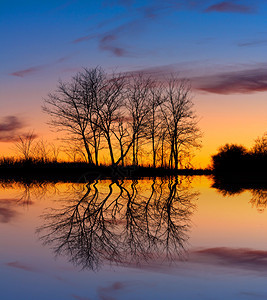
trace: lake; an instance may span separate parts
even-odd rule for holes
[[[0,182],[0,259],[1,299],[76,299],[80,300],[159,299],[267,299],[267,190],[260,188],[254,188],[239,190],[231,189],[227,190],[216,188],[211,177],[205,176],[178,177],[132,180],[92,180],[87,183],[40,183]]]

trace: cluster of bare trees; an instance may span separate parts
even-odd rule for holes
[[[177,169],[190,155],[192,148],[200,147],[201,133],[197,125],[197,120],[194,112],[190,93],[191,89],[188,81],[178,79],[173,77],[166,82],[161,83],[141,74],[135,75],[114,73],[109,75],[101,68],[85,69],[77,74],[67,83],[60,81],[57,90],[53,93],[49,94],[44,103],[43,110],[51,116],[50,123],[60,131],[66,131],[65,138],[68,142],[71,149],[73,145],[81,151],[89,164],[98,165],[104,159],[104,163],[115,166],[129,164],[136,165],[140,164],[140,158],[143,151],[146,155],[145,163],[155,166],[169,167]]]

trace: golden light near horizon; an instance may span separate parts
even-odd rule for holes
[[[193,160],[193,166],[197,168],[206,168],[210,163],[210,157],[217,152],[219,147],[227,143],[241,144],[248,148],[252,147],[256,138],[263,135],[267,127],[267,97],[266,93],[251,94],[245,95],[219,95],[199,94],[195,93],[193,100],[195,104],[194,108],[199,119],[199,126],[203,133],[202,144],[202,149],[196,151]],[[43,113],[40,107],[36,109],[33,121],[34,126],[29,126],[24,130],[34,130],[37,135],[41,138],[57,145],[62,143],[58,138],[63,134],[57,132],[52,128],[47,125],[48,117]],[[13,143],[1,142],[1,156],[17,156]],[[60,156],[64,159],[69,159],[62,151]],[[43,101],[39,101],[41,107]]]

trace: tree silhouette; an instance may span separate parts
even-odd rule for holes
[[[182,165],[182,160],[190,153],[191,149],[200,147],[201,132],[197,126],[197,120],[193,109],[193,103],[190,96],[191,88],[189,82],[173,77],[165,84],[160,84],[144,74],[107,74],[101,67],[85,69],[74,76],[70,82],[64,83],[60,81],[56,92],[48,95],[43,107],[44,111],[50,115],[50,124],[54,126],[59,130],[67,132],[66,140],[73,145],[81,145],[79,151],[86,154],[86,158],[89,164],[99,165],[99,151],[104,148],[105,154],[109,154],[109,161],[114,167],[120,165],[124,166],[126,158],[131,161],[133,165],[139,165],[139,160],[141,145],[152,148],[152,155],[147,155],[147,161],[152,158],[152,166],[156,167],[157,163],[166,166],[166,156],[169,156],[169,167],[178,169],[178,164]],[[109,162],[105,156],[105,163]]]
[[[167,83],[164,95],[165,98],[161,106],[162,115],[167,135],[167,140],[170,148],[169,157],[169,163],[172,168],[178,169],[178,165],[181,160],[181,154],[187,152],[191,148],[196,148],[200,147],[200,139],[202,135],[197,125],[197,121],[196,116],[193,110],[193,103],[190,96],[191,88],[190,84],[188,80],[180,80],[173,76]]]
[[[256,155],[258,156],[262,156],[267,155],[267,133],[265,133],[262,137],[258,137],[255,141],[255,143],[253,147],[252,148],[251,152]]]
[[[18,138],[18,141],[15,142],[15,147],[18,152],[23,158],[23,159],[27,161],[28,160],[32,157],[33,153],[33,146],[34,140],[36,137],[36,133],[35,135],[34,131],[29,131],[28,133],[24,135],[20,135]]]
[[[217,173],[220,172],[226,172],[230,170],[236,170],[241,169],[247,152],[246,148],[241,145],[231,144],[227,144],[219,148],[219,150],[217,154],[212,156],[212,167]]]

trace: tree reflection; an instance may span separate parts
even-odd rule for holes
[[[252,196],[249,202],[253,206],[251,207],[256,207],[259,212],[263,212],[267,206],[267,187],[265,178],[261,178],[261,180],[256,179],[253,181],[246,178],[236,178],[233,182],[231,179],[233,178],[225,178],[214,176],[213,179],[212,187],[218,189],[216,190],[224,196],[234,196],[239,195],[245,191],[249,191]]]
[[[48,193],[52,195],[54,195],[58,192],[56,184],[53,182],[40,182],[34,181],[36,182],[28,181],[30,182],[24,181],[0,181],[0,187],[4,189],[17,190],[19,191],[17,195],[16,196],[16,203],[17,205],[26,206],[32,205],[34,203],[34,199],[39,199],[37,200],[44,199],[47,195]]]
[[[267,205],[267,190],[257,189],[253,189],[255,190],[251,190],[252,197],[250,201],[250,202],[252,205],[252,207],[256,207],[259,212],[262,212],[266,209]]]
[[[103,262],[117,263],[125,265],[140,264],[153,259],[167,259],[171,261],[174,257],[180,256],[184,252],[190,226],[190,217],[194,208],[194,202],[198,193],[191,192],[188,185],[181,182],[176,176],[172,178],[142,181],[134,180],[118,180],[100,181],[96,180],[83,185],[75,186],[70,198],[66,201],[64,207],[57,209],[52,209],[44,216],[45,224],[37,230],[44,244],[50,244],[56,255],[66,255],[72,263],[81,267],[97,270]]]

